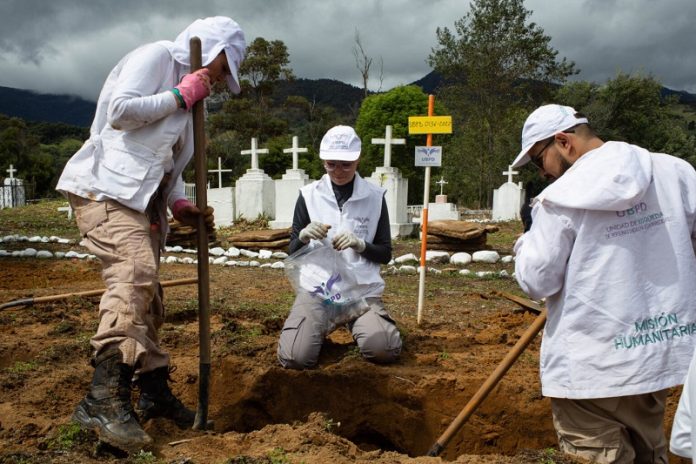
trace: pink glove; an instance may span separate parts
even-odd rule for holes
[[[172,206],[172,213],[174,218],[180,222],[183,222],[181,213],[184,208],[191,206],[196,206],[187,199],[178,199]]]
[[[198,227],[198,218],[201,213],[197,206],[186,199],[178,199],[172,206],[172,213],[175,219],[181,223],[195,227]],[[207,230],[211,230],[215,227],[214,220],[214,209],[207,205],[203,214]]]
[[[175,87],[183,99],[186,105],[186,109],[190,109],[196,102],[205,98],[210,94],[210,81],[207,68],[202,68],[192,73],[184,76],[178,86]]]

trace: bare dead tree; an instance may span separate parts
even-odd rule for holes
[[[352,51],[355,58],[356,66],[361,74],[363,82],[364,96],[367,97],[368,93],[368,87],[369,73],[372,62],[372,58],[367,55],[361,41],[358,29],[356,27],[355,32],[355,44]]]
[[[380,83],[377,92],[381,92],[383,86],[384,74],[384,63],[383,58],[384,57],[380,56],[379,63],[379,81]]]

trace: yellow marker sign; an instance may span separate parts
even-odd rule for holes
[[[410,116],[408,119],[409,123],[408,134],[448,134],[452,133],[452,120],[451,116]]]

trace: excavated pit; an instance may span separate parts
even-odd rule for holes
[[[246,376],[237,382],[218,382],[214,388],[225,400],[216,418],[219,430],[246,433],[262,429],[265,425],[306,421],[310,413],[321,412],[326,416],[326,429],[350,440],[364,451],[376,450],[395,451],[415,457],[425,455],[484,380],[473,376],[467,383],[450,376],[408,377],[384,367],[356,363],[351,369],[310,370],[301,372],[274,368]],[[547,404],[539,397],[530,399],[536,408],[520,405],[521,398],[530,393],[517,386],[501,385],[494,390],[477,412],[451,440],[441,457],[451,460],[462,454],[515,454],[519,449],[530,448],[536,449],[555,445],[555,439]],[[221,378],[234,379],[236,366],[224,366]]]

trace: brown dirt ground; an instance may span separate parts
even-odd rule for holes
[[[0,463],[86,462],[183,463],[432,463],[450,461],[461,463],[576,463],[557,452],[548,399],[541,397],[538,373],[539,336],[451,441],[440,458],[423,457],[535,318],[508,300],[490,294],[495,289],[522,295],[513,279],[474,279],[447,272],[427,276],[425,309],[421,325],[416,324],[418,276],[386,276],[385,303],[402,331],[404,346],[401,362],[390,366],[375,366],[361,359],[348,332],[339,328],[323,347],[319,368],[302,372],[282,370],[275,360],[276,340],[292,299],[292,289],[280,270],[210,266],[212,365],[210,417],[215,420],[214,432],[180,430],[165,421],[151,421],[144,426],[156,441],[149,453],[129,457],[98,443],[90,433],[69,434],[68,424],[74,407],[86,392],[91,375],[89,340],[97,325],[96,298],[75,298],[0,312]],[[4,258],[0,263],[0,303],[14,299],[101,288],[98,262]],[[197,294],[195,285],[165,289],[169,318],[160,335],[176,366],[173,389],[189,406],[197,403],[198,355]],[[196,276],[195,265],[162,265],[162,280]],[[669,398],[665,425],[668,433],[680,391],[676,388]],[[394,256],[407,252],[419,253],[417,241],[399,243]]]

